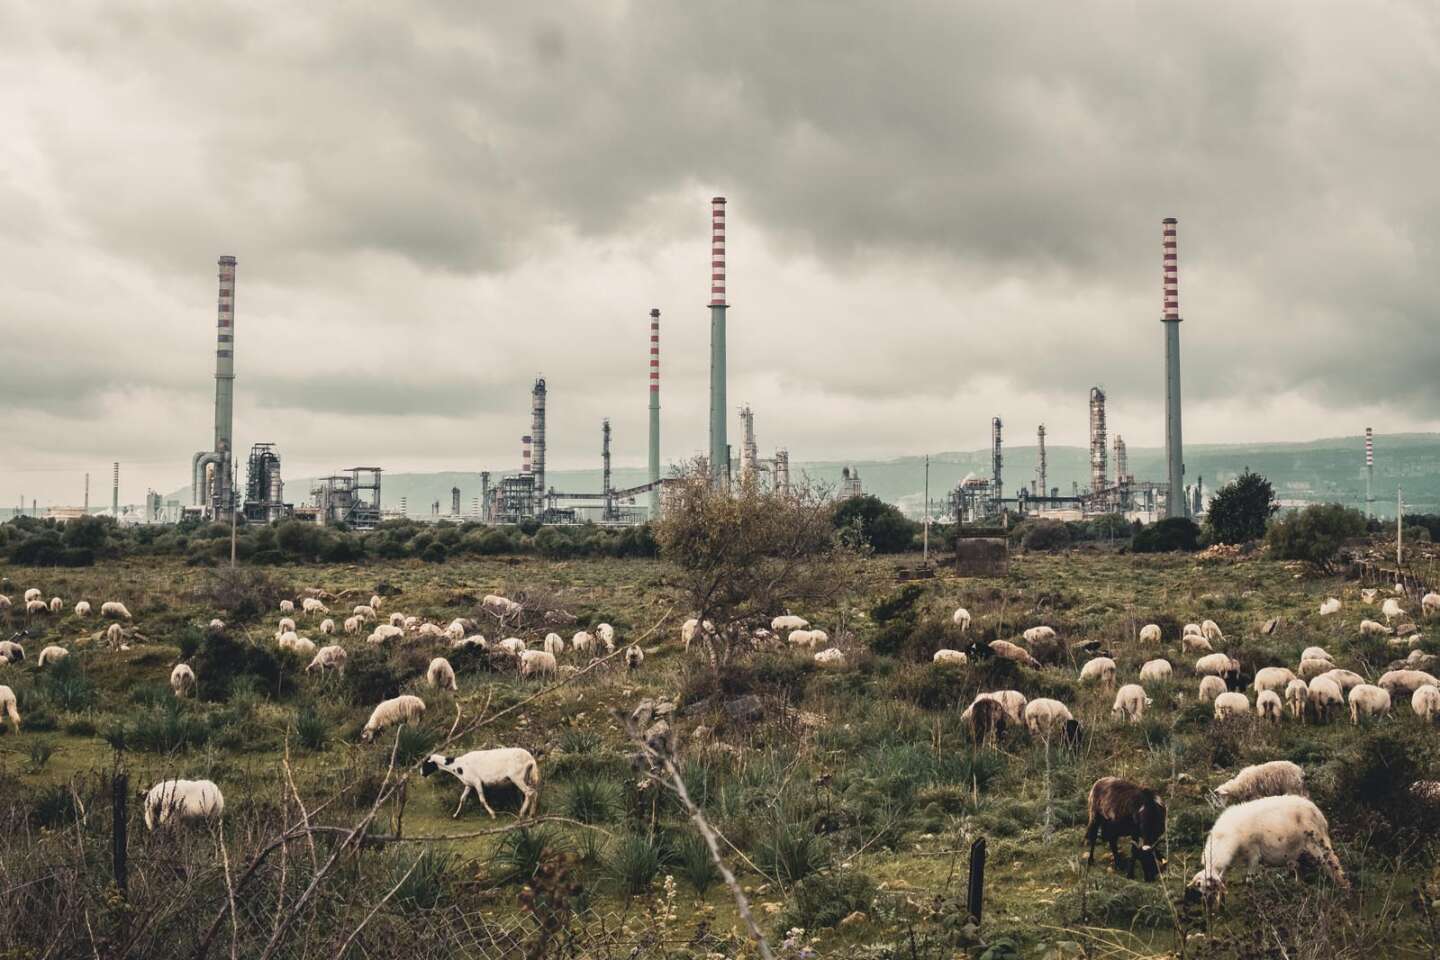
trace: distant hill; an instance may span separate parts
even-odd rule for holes
[[[1284,503],[1337,502],[1364,507],[1363,437],[1355,436],[1286,443],[1190,445],[1186,452],[1187,482],[1202,478],[1206,491],[1213,491],[1248,467],[1270,479]],[[1408,511],[1440,513],[1440,433],[1376,436],[1377,455],[1375,489],[1377,514],[1393,517],[1397,485],[1403,485]],[[880,460],[792,462],[792,475],[834,486],[846,466],[857,469],[865,490],[914,514],[921,512],[924,492],[924,456]],[[440,501],[442,514],[450,513],[452,488],[460,487],[463,513],[469,513],[480,489],[479,472],[445,472],[437,473],[386,473],[383,482],[383,507],[397,510],[403,497],[410,516],[429,516],[433,502]],[[968,474],[990,476],[989,450],[933,453],[930,471],[931,500],[939,501]],[[1074,483],[1088,484],[1088,450],[1079,447],[1047,446],[1048,483],[1068,496]],[[1007,494],[1033,481],[1037,457],[1036,446],[1005,446],[1003,480]],[[595,492],[601,488],[600,470],[550,470],[547,481],[554,489],[571,492]],[[1131,447],[1128,452],[1130,472],[1141,480],[1164,480],[1164,449]],[[617,489],[644,483],[647,476],[642,468],[619,468],[612,473]],[[312,479],[286,478],[287,500],[306,501]],[[188,487],[168,497],[190,503]],[[1109,471],[1114,474],[1113,451]]]

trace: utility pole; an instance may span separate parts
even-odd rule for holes
[[[1396,555],[1397,563],[1397,571],[1403,564],[1403,489],[1397,486],[1397,551]]]
[[[930,458],[927,453],[925,460],[924,505],[923,528],[923,555],[924,563],[928,566],[928,532],[930,521],[929,474]]]
[[[230,501],[229,505],[231,524],[230,551],[230,563],[232,570],[236,567],[237,541],[236,518],[236,484],[238,480],[238,464],[232,461],[231,468],[231,481],[229,494]]]

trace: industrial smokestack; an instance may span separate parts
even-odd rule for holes
[[[1098,493],[1108,486],[1107,451],[1106,444],[1107,434],[1105,408],[1106,396],[1102,388],[1096,386],[1091,389],[1089,399],[1090,423],[1090,443],[1091,489],[1092,493]]]
[[[1184,494],[1184,472],[1181,421],[1181,376],[1179,326],[1181,319],[1178,301],[1178,254],[1176,217],[1162,220],[1163,286],[1163,322],[1165,329],[1166,404],[1166,448],[1168,483],[1167,512],[1170,517],[1186,516],[1187,510]]]
[[[1003,498],[1002,469],[1003,465],[1002,442],[1002,420],[995,416],[992,420],[992,464],[994,496],[997,501]]]
[[[1128,482],[1128,460],[1127,447],[1122,437],[1118,433],[1114,440],[1114,448],[1116,467],[1115,482],[1117,486]]]
[[[521,437],[522,443],[522,474],[528,476],[532,475],[532,435],[526,435]]]
[[[1366,499],[1366,518],[1374,518],[1374,503],[1373,486],[1374,464],[1373,429],[1367,426],[1365,432]]]
[[[729,470],[729,448],[726,430],[726,314],[727,308],[725,282],[725,197],[714,197],[712,201],[712,283],[710,304],[711,322],[710,420],[709,463],[713,485],[721,485],[726,482]]]
[[[602,519],[607,520],[615,519],[611,494],[612,486],[611,451],[611,426],[609,418],[604,418],[602,422]]]
[[[545,465],[546,447],[545,430],[546,408],[546,383],[542,376],[536,379],[532,392],[532,437],[533,441],[532,472],[534,476],[534,489],[537,496],[537,511],[543,511],[545,491]]]
[[[1045,440],[1046,430],[1044,424],[1040,424],[1037,429],[1037,440],[1038,452],[1036,485],[1038,493],[1043,498],[1047,492],[1047,466]]]
[[[741,406],[739,411],[742,422],[742,445],[740,469],[741,483],[755,482],[758,465],[758,447],[755,436],[753,411],[748,404]]]
[[[112,501],[112,514],[118,521],[119,513],[119,463],[114,461],[113,466]]]
[[[660,507],[659,481],[660,477],[660,403],[659,350],[659,324],[660,312],[658,308],[653,308],[650,312],[651,323],[650,330],[649,413],[649,481],[652,485],[649,496],[649,515],[652,520],[658,518]]]
[[[84,475],[84,490],[83,513],[88,514],[90,501],[90,476],[88,472]]]
[[[222,461],[217,465],[215,488],[224,509],[230,510],[231,461],[233,454],[234,332],[234,305],[237,258],[229,255],[219,257],[217,319],[216,384],[214,450]]]
[[[457,516],[461,514],[461,492],[459,487],[452,487],[452,507],[451,514]]]

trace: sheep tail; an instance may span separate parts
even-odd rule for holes
[[[527,765],[523,774],[523,778],[527,786],[534,787],[538,787],[539,783],[538,772],[538,765],[533,761]]]

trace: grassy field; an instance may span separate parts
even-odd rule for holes
[[[1363,726],[1213,721],[1177,639],[1184,622],[1215,619],[1246,668],[1296,664],[1301,648],[1318,643],[1345,666],[1373,678],[1398,654],[1381,640],[1360,640],[1358,584],[1311,578],[1300,568],[1259,559],[1206,562],[1191,557],[1079,554],[1020,556],[1005,578],[896,582],[895,569],[918,558],[868,559],[863,589],[835,610],[801,610],[847,651],[846,670],[817,672],[807,652],[763,651],[718,677],[679,642],[681,610],[661,562],[512,560],[273,568],[264,612],[245,618],[219,611],[213,571],[160,562],[126,562],[79,570],[2,568],[13,600],[31,585],[65,600],[65,614],[10,622],[29,631],[24,665],[0,666],[0,681],[16,690],[25,723],[0,738],[0,890],[21,922],[0,924],[0,957],[58,955],[188,956],[259,849],[302,814],[314,824],[351,827],[384,785],[393,750],[403,768],[459,727],[489,719],[447,752],[497,745],[526,747],[540,760],[542,824],[512,829],[519,796],[487,790],[501,817],[492,823],[474,801],[451,820],[461,784],[448,776],[412,777],[367,831],[376,841],[346,852],[279,939],[277,920],[303,896],[340,834],[309,833],[263,861],[218,934],[213,953],[258,957],[272,940],[276,956],[334,956],[358,926],[347,955],[752,956],[734,907],[673,797],[635,771],[622,717],[646,697],[679,703],[676,725],[686,784],[729,846],[725,852],[777,952],[872,957],[1149,956],[1433,956],[1438,937],[1429,911],[1440,890],[1430,839],[1436,825],[1404,793],[1409,781],[1440,776],[1440,735],[1411,716],[1407,697],[1388,719]],[[415,641],[367,654],[363,637],[342,638],[353,658],[345,680],[305,676],[302,661],[282,659],[278,676],[242,668],[199,699],[176,702],[166,681],[175,662],[205,663],[205,623],[226,618],[230,659],[250,645],[274,652],[275,599],[320,587],[337,614],[365,601],[382,581],[397,590],[384,607],[440,623],[474,614],[481,596],[497,592],[576,617],[561,635],[605,621],[647,652],[634,674],[615,661],[555,687],[457,658],[458,695],[426,688],[423,667],[448,644]],[[1231,888],[1216,912],[1181,902],[1214,813],[1205,793],[1246,763],[1287,758],[1303,765],[1355,890],[1343,895],[1315,877],[1274,870]],[[1145,660],[1164,655],[1177,669],[1139,724],[1112,721],[1110,692],[1081,686],[1070,658],[1037,671],[993,660],[957,668],[931,665],[933,650],[1016,634],[1037,623],[1055,626],[1065,644],[1094,640],[1113,653],[1127,683]],[[1129,880],[1112,870],[1108,851],[1087,871],[1082,853],[1086,791],[1105,774],[1157,786],[1169,804],[1168,869],[1158,885]],[[136,802],[129,805],[129,899],[112,888],[110,783],[123,770],[133,794],[165,776],[215,779],[227,797],[223,830],[145,831]],[[1066,702],[1086,729],[1077,751],[1012,732],[997,748],[973,746],[957,717],[978,690],[1010,688]],[[395,689],[420,694],[429,706],[423,723],[364,746],[357,736],[374,701]],[[125,650],[96,638],[101,624],[69,613],[77,599],[124,601],[135,616]],[[982,835],[989,845],[985,915],[978,931],[963,924],[967,848]],[[733,716],[723,705],[753,694],[764,707],[759,722]],[[36,669],[35,656],[50,642],[72,651],[60,668]],[[1162,651],[1138,646],[1138,628],[1152,621],[1164,628]],[[958,604],[976,617],[967,638],[949,620]],[[1321,619],[1316,607],[1329,594],[1346,601],[1341,614]],[[514,632],[536,645],[549,628],[535,623]],[[317,618],[304,618],[299,632],[320,641]],[[1283,621],[1271,637],[1259,630],[1273,616]]]

